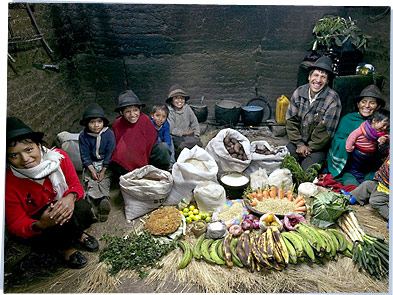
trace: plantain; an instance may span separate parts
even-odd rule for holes
[[[325,230],[319,229],[318,231],[325,239],[327,243],[326,251],[328,258],[335,258],[337,250],[338,243],[335,237],[333,236],[332,238],[331,235]],[[334,238],[334,242],[333,240]]]
[[[297,233],[292,231],[290,232],[282,232],[281,235],[290,241],[296,251],[296,255],[297,257],[301,257],[302,256],[304,251],[303,247],[303,243],[302,239],[303,239],[301,236],[296,234]]]
[[[232,256],[232,260],[233,264],[239,267],[243,267],[244,266],[240,260],[237,254],[236,253],[236,247],[238,242],[238,238],[236,238],[232,237],[232,239],[230,243],[230,249]]]
[[[188,265],[192,258],[193,257],[191,249],[188,243],[184,241],[179,240],[178,243],[179,247],[181,248],[183,252],[183,256],[180,262],[177,267],[177,269],[181,269],[186,267]]]
[[[320,241],[320,236],[317,237],[309,228],[302,223],[294,226],[295,229],[298,233],[302,235],[303,239],[313,248],[318,252],[322,251],[321,250],[321,242],[318,241],[318,237]]]
[[[281,255],[285,264],[288,264],[289,262],[289,253],[284,241],[278,228],[277,227],[273,227],[272,231],[273,235],[273,240],[275,241],[276,247]]]
[[[223,239],[219,239],[219,243],[217,245],[217,250],[216,250],[218,255],[220,259],[224,260],[223,248],[222,244],[223,246]]]
[[[313,248],[311,246],[307,240],[300,234],[296,232],[292,233],[298,236],[302,243],[304,251],[303,252],[303,257],[305,257],[307,261],[307,257],[313,262],[315,261],[315,256]]]
[[[274,256],[275,260],[278,264],[282,264],[284,263],[284,259],[279,247],[277,243],[274,243]]]
[[[211,258],[209,253],[209,249],[214,240],[212,239],[204,239],[201,246],[201,250],[202,258],[207,262],[213,264],[215,264],[215,261]]]
[[[325,230],[326,233],[330,238],[333,244],[336,251],[336,252],[340,251],[340,246],[339,242],[334,233],[328,230]]]
[[[206,234],[204,232],[198,239],[193,249],[192,253],[194,258],[199,259],[201,259],[202,254],[201,253],[201,245],[204,239]]]
[[[236,253],[240,260],[242,264],[246,266],[247,261],[247,257],[244,250],[243,246],[244,234],[242,234],[238,239],[237,244],[235,250],[236,248]]]
[[[338,242],[338,251],[343,252],[347,247],[347,243],[346,238],[342,233],[335,229],[327,229],[328,233],[335,236],[335,237]]]
[[[251,250],[250,245],[250,230],[249,232],[248,230],[243,233],[242,243],[242,247],[244,251],[246,256],[246,260],[244,264],[245,266],[250,267],[252,259],[253,259]]]
[[[219,256],[217,252],[217,248],[220,243],[223,240],[221,239],[216,239],[211,245],[209,251],[210,258],[217,264],[221,265],[225,264],[225,261],[219,257]]]
[[[329,256],[330,256],[329,254],[331,253],[332,249],[331,250],[331,245],[330,241],[329,241],[327,236],[326,236],[324,231],[321,229],[316,230],[318,231],[324,241],[324,242],[326,246],[325,247],[325,251],[323,252]]]
[[[288,250],[289,254],[289,260],[291,264],[297,264],[297,253],[295,248],[289,240],[283,235],[282,235],[284,242]]]
[[[317,228],[314,227],[306,224],[304,223],[301,224],[306,227],[311,233],[313,233],[317,241],[317,252],[324,252],[326,249],[327,245],[325,240],[320,234],[320,233]]]
[[[232,255],[230,248],[231,238],[232,240],[232,234],[229,233],[224,237],[222,247],[223,251],[224,259],[225,262],[228,267],[232,267],[233,266]]]
[[[271,227],[268,227],[266,231],[265,230],[266,236],[265,238],[266,242],[266,249],[267,259],[273,259],[274,257],[274,243],[272,231]]]

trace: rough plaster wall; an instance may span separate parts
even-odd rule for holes
[[[214,119],[214,104],[221,99],[231,99],[245,104],[257,94],[268,99],[274,115],[275,101],[281,94],[290,96],[296,86],[298,66],[308,52],[313,26],[318,19],[328,14],[351,16],[359,21],[359,26],[368,34],[374,36],[365,58],[389,79],[389,67],[390,15],[374,23],[368,20],[369,8],[355,7],[247,6],[183,5],[136,5],[90,4],[34,4],[36,18],[49,43],[54,50],[61,69],[60,73],[41,71],[31,67],[32,62],[43,61],[48,62],[48,57],[39,42],[19,51],[17,62],[14,66],[20,72],[17,76],[9,66],[8,85],[8,113],[22,117],[35,128],[48,133],[48,138],[53,138],[56,133],[62,130],[76,131],[80,129],[77,123],[86,105],[94,100],[102,105],[112,121],[116,115],[113,111],[118,94],[128,86],[148,105],[145,112],[155,103],[164,101],[171,83],[181,83],[189,92],[193,101],[198,102],[203,94],[209,109],[209,118]],[[12,9],[11,14],[24,31],[29,25],[28,20],[21,10],[16,16],[17,9]],[[389,80],[385,84],[384,93],[389,96]],[[382,9],[375,8],[371,13],[380,13]]]

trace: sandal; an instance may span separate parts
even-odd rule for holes
[[[65,261],[68,266],[69,267],[75,269],[80,269],[86,266],[87,264],[87,260],[85,256],[80,252],[79,251],[75,251],[74,253],[70,255],[68,260],[65,260]]]
[[[97,240],[92,236],[85,232],[82,233],[88,236],[81,242],[79,239],[78,241],[82,247],[86,250],[90,252],[94,252],[98,250],[99,248],[99,244]]]

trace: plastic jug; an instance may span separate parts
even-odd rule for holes
[[[289,104],[289,100],[285,95],[281,95],[277,100],[276,105],[276,122],[281,125],[285,125],[286,123],[286,118],[285,120],[286,114],[286,112]]]

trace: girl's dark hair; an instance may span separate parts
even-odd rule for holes
[[[31,134],[26,134],[19,136],[13,138],[9,140],[7,140],[6,144],[7,148],[10,147],[15,147],[18,142],[25,143],[30,143],[32,142],[38,145],[44,145],[47,143],[40,137],[42,136],[37,136],[37,135],[33,133]]]
[[[152,107],[151,114],[152,115],[159,110],[164,111],[166,114],[168,118],[169,113],[169,109],[167,105],[155,105]]]
[[[384,109],[378,109],[374,111],[367,119],[370,123],[374,119],[378,122],[384,121],[390,122],[390,113],[388,110]]]

